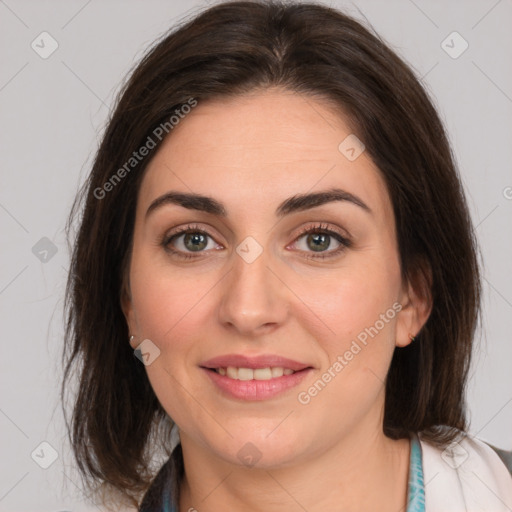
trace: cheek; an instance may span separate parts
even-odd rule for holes
[[[173,334],[178,330],[182,330],[201,309],[197,307],[214,283],[208,274],[197,275],[189,271],[184,271],[177,268],[171,270],[169,265],[158,263],[143,254],[133,259],[133,268],[138,268],[137,272],[132,274],[130,280],[134,308],[138,325],[141,335],[165,346],[168,340],[173,339]]]
[[[392,321],[385,322],[385,327],[381,325],[380,316],[390,310],[387,320],[392,320],[395,315],[392,307],[398,297],[399,281],[400,277],[398,269],[389,267],[385,270],[379,264],[358,267],[349,266],[324,277],[316,278],[314,282],[296,281],[296,292],[323,323],[325,331],[338,344],[356,336],[378,322],[379,330],[388,331]]]
[[[190,272],[169,271],[169,266],[163,268],[147,258],[133,256],[133,262],[138,271],[131,275],[130,283],[137,324],[141,339],[149,339],[160,349],[159,357],[145,368],[153,390],[164,409],[178,424],[183,425],[191,423],[188,411],[197,411],[197,404],[192,397],[200,396],[202,390],[197,387],[197,382],[190,378],[190,369],[197,358],[192,341],[198,338],[198,331],[204,323],[204,318],[207,313],[204,308],[207,303],[204,299],[207,292],[213,285],[206,274],[193,277]]]
[[[328,407],[333,403],[343,405],[343,410],[362,411],[367,410],[382,391],[395,346],[395,325],[398,305],[396,301],[400,282],[399,266],[391,264],[385,265],[375,259],[363,265],[349,265],[330,276],[315,283],[315,287],[310,289],[306,302],[322,321],[324,327],[315,336],[325,355],[322,371],[320,378],[326,385],[317,382],[318,374],[308,385],[316,386],[323,391],[316,401],[316,408]],[[311,329],[311,322],[304,318],[303,329]],[[332,415],[340,420],[337,412]],[[305,294],[307,290],[303,289],[299,292]]]
[[[333,421],[332,428],[338,428],[335,423],[347,421],[345,411],[352,411],[352,420],[356,421],[365,411],[369,410],[383,391],[384,384],[395,346],[394,341],[397,310],[401,308],[396,301],[396,272],[383,273],[379,272],[358,271],[352,267],[345,275],[337,277],[336,282],[327,279],[323,284],[323,294],[317,290],[310,295],[308,303],[326,325],[322,334],[318,333],[316,339],[326,355],[322,369],[323,374],[317,375],[301,389],[309,395],[309,390],[313,392],[316,410],[330,409],[334,403],[341,407],[332,411],[329,421]]]

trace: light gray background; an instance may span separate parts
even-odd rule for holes
[[[0,0],[0,31],[2,64],[0,69],[1,151],[0,225],[2,230],[0,292],[2,341],[0,415],[2,467],[0,475],[0,511],[70,510],[82,511],[99,509],[84,502],[76,469],[65,439],[58,394],[61,375],[62,301],[69,259],[63,229],[77,187],[87,175],[114,96],[125,74],[140,58],[150,43],[188,12],[197,12],[207,2],[135,1],[28,1]],[[394,1],[330,1],[360,19],[365,18],[413,66],[429,90],[447,126],[463,178],[484,259],[484,325],[468,392],[472,433],[503,448],[512,449],[512,236],[512,69],[512,0],[450,1],[398,0]],[[58,452],[58,458],[46,471],[34,462],[30,454],[45,440]],[[45,30],[58,42],[58,48],[48,59],[42,59],[30,45]],[[469,48],[455,60],[440,45],[455,30],[469,43]],[[43,236],[52,241],[58,252],[43,263],[31,250]],[[452,53],[462,48],[460,39],[447,39]],[[49,457],[47,448],[42,450],[40,460]]]

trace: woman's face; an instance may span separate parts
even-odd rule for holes
[[[367,436],[382,433],[385,380],[395,346],[406,346],[424,322],[412,290],[402,282],[392,206],[383,178],[362,147],[357,145],[349,125],[323,101],[275,89],[227,99],[200,103],[173,130],[147,168],[138,196],[132,258],[129,270],[129,292],[122,301],[135,347],[146,340],[147,374],[160,403],[180,428],[182,443],[231,463],[270,467],[304,461],[355,435]],[[199,199],[184,199],[189,194],[208,198],[211,204]],[[217,370],[206,368],[229,366],[242,369]],[[336,189],[338,196],[317,196]],[[171,192],[178,195],[152,204]],[[188,228],[190,233],[175,233]]]

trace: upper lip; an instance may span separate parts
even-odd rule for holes
[[[299,371],[312,366],[310,365],[276,355],[271,354],[267,354],[256,356],[248,356],[237,354],[228,354],[215,357],[200,364],[200,366],[211,369],[224,368],[229,366],[234,367],[250,368],[251,369],[271,367],[281,367],[290,369],[295,371]]]

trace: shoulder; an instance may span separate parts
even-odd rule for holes
[[[507,468],[510,474],[512,475],[512,451],[509,451],[503,450],[494,446],[489,443],[486,442],[498,455],[503,462]]]
[[[483,511],[504,512],[512,510],[512,477],[504,463],[493,448],[483,441],[468,433],[460,433],[461,437],[444,449],[439,448],[418,434],[422,451],[422,456],[425,490],[426,512],[444,512],[448,510],[452,512],[470,512]]]

